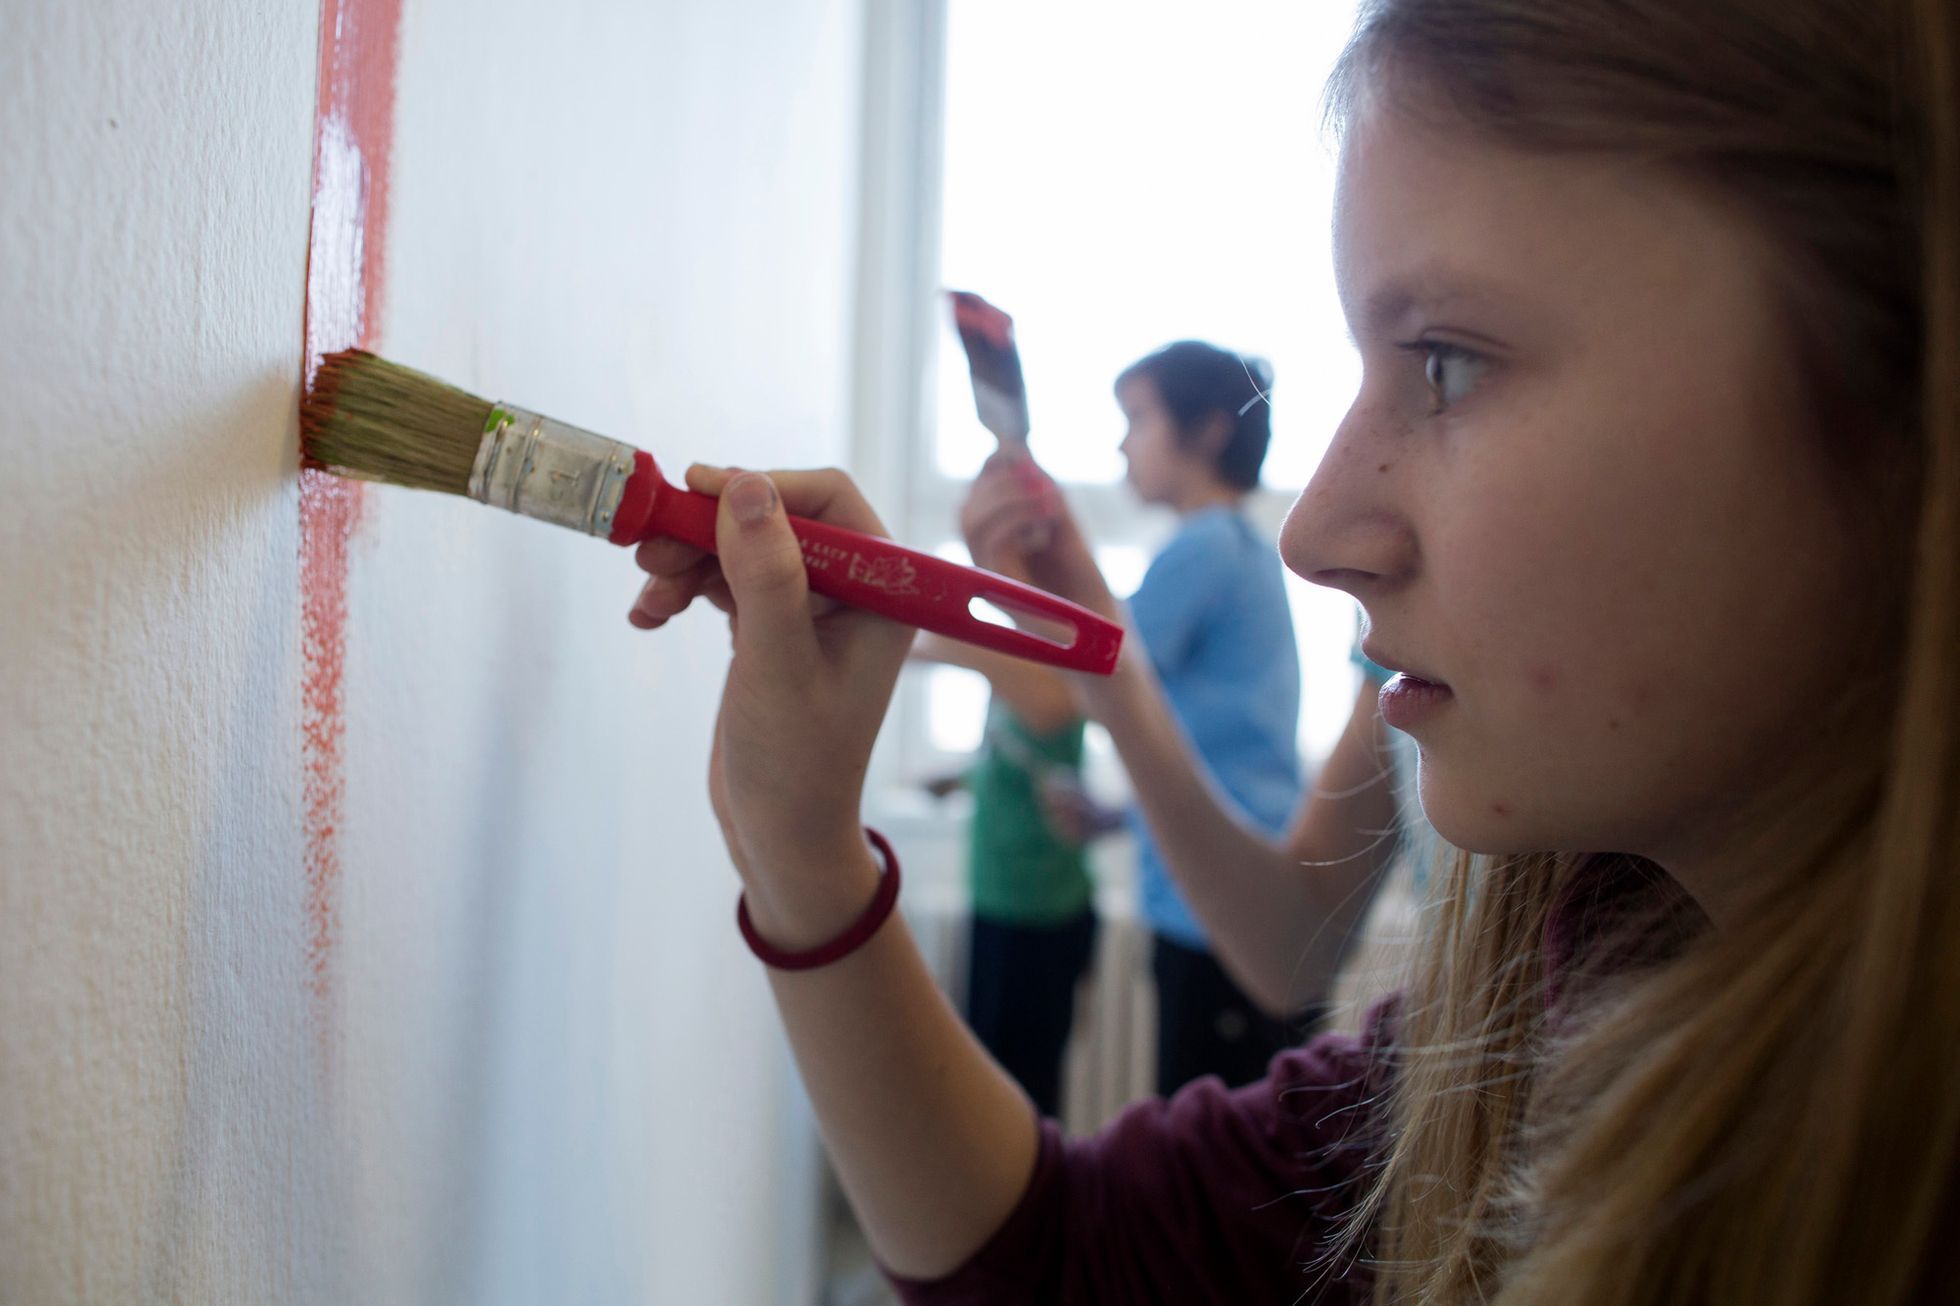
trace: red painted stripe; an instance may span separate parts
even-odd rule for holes
[[[307,272],[304,367],[308,385],[325,353],[356,345],[374,348],[380,333],[401,0],[323,0],[321,11],[313,205]],[[338,929],[339,840],[344,794],[343,670],[346,642],[348,547],[361,513],[360,487],[307,467],[300,474],[303,801],[308,961],[316,998],[324,1002],[331,992],[332,961]]]

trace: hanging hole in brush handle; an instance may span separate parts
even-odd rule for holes
[[[1065,648],[1072,646],[1077,635],[1073,624],[1022,608],[1010,596],[1000,596],[1004,607],[985,597],[975,597],[968,605],[969,614],[980,624],[1010,631],[1021,631],[1037,639]]]

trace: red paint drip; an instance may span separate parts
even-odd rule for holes
[[[342,694],[345,639],[348,547],[361,507],[360,487],[311,468],[302,471],[300,561],[302,662],[303,667],[301,715],[308,963],[316,993],[324,997],[328,990],[328,966],[338,931],[339,831],[345,786],[342,747],[345,729]]]
[[[324,354],[352,346],[375,347],[380,330],[401,0],[322,0],[313,202],[307,273],[304,375],[309,386]],[[324,1002],[330,993],[331,963],[338,931],[339,835],[344,795],[343,672],[346,642],[348,546],[361,515],[361,487],[307,467],[301,471],[300,512],[303,797],[308,965],[316,998]]]

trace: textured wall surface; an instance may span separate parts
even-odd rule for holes
[[[762,980],[732,932],[733,883],[705,799],[705,746],[726,640],[705,617],[647,637],[624,622],[637,576],[625,551],[443,497],[371,489],[350,551],[336,929],[321,984],[308,968],[295,431],[319,29],[313,5],[242,6],[215,0],[26,0],[0,17],[0,389],[10,416],[0,447],[0,1301],[768,1302],[801,1296],[809,1161],[784,1121],[786,1070]],[[400,360],[645,445],[675,472],[695,457],[765,466],[843,460],[857,106],[857,0],[742,0],[728,4],[407,0],[402,19],[384,348]]]

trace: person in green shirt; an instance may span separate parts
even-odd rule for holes
[[[992,690],[985,735],[975,761],[960,779],[974,798],[966,848],[971,901],[964,1015],[982,1043],[1046,1115],[1059,1115],[1063,1055],[1072,1025],[1076,991],[1093,955],[1097,921],[1083,831],[1058,829],[1047,810],[1057,794],[1080,790],[1085,725],[1060,678],[1036,666],[978,648],[926,635],[913,650],[917,658],[967,667],[987,676]]]

